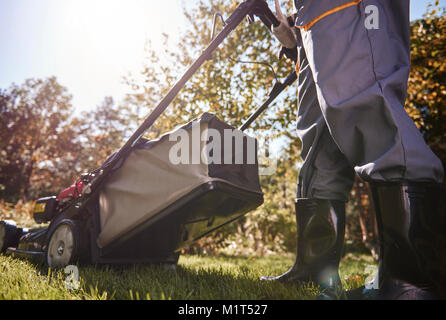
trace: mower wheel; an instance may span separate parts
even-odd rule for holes
[[[0,221],[0,253],[2,253],[9,247],[17,247],[20,237],[22,233],[22,229],[17,228],[16,224],[12,221]]]
[[[46,259],[47,263],[50,268],[61,268],[79,261],[82,254],[82,230],[79,222],[68,219],[63,219],[54,226],[50,235],[46,252]]]

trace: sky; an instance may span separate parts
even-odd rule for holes
[[[156,46],[161,46],[162,33],[167,33],[174,42],[183,28],[187,27],[182,11],[182,0],[0,0],[0,88],[7,88],[13,82],[19,84],[28,78],[44,78],[55,75],[62,85],[66,86],[73,97],[73,104],[77,110],[91,110],[101,103],[105,96],[112,96],[118,103],[129,89],[123,82],[123,76],[129,73],[137,74],[142,68],[145,44],[148,39]],[[411,20],[420,18],[425,11],[428,0],[411,0]],[[441,0],[441,5],[446,5],[446,0]]]
[[[101,103],[105,96],[112,96],[118,101],[128,87],[123,84],[122,77],[129,72],[137,72],[142,69],[145,42],[149,38],[155,46],[160,46],[163,32],[168,34],[175,39],[185,21],[182,12],[182,7],[179,0],[51,0],[0,0],[0,88],[7,88],[12,82],[22,83],[24,79],[32,77],[43,78],[55,75],[60,83],[68,88],[73,96],[73,104],[78,109],[90,109]]]

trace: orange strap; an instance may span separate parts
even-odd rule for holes
[[[308,23],[303,26],[294,26],[300,29],[305,29],[303,30],[307,31],[316,23],[327,16],[339,11],[340,11],[346,8],[359,4],[362,0],[355,0],[348,3],[339,6],[327,11],[321,15],[312,20]]]

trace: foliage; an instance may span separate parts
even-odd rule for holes
[[[350,196],[350,200],[346,206],[346,252],[367,252],[371,253],[375,260],[378,260],[379,246],[376,217],[370,196],[369,185],[357,176],[356,175],[355,180]]]
[[[445,82],[446,76],[446,21],[445,8],[440,8],[437,1],[436,5],[428,13],[426,17],[412,24],[411,43],[411,69],[406,107],[407,111],[423,134],[425,139],[434,152],[439,156],[446,169],[446,86]],[[441,13],[440,17],[435,15]]]
[[[89,112],[85,112],[78,117],[73,119],[71,126],[76,129],[78,136],[81,137],[80,141],[82,148],[78,156],[79,162],[79,168],[85,172],[90,171],[100,166],[104,161],[108,157],[122,146],[126,139],[131,133],[131,117],[129,114],[129,108],[122,106],[117,106],[112,97],[105,97],[102,103],[95,109]]]
[[[6,202],[2,199],[0,199],[0,220],[13,220],[22,227],[31,227],[35,226],[35,222],[33,218],[34,201],[25,202],[21,200],[14,204],[12,203]]]
[[[45,80],[28,79],[20,86],[13,84],[9,89],[0,92],[0,148],[0,185],[4,186],[0,192],[0,197],[12,201],[17,201],[20,197],[26,199],[36,194],[37,190],[51,190],[54,183],[59,185],[65,181],[64,169],[72,165],[71,160],[76,152],[78,147],[75,142],[75,134],[72,128],[66,123],[73,110],[71,103],[71,97],[67,92],[66,88],[57,83],[56,78],[52,77]]]
[[[0,125],[2,129],[0,133],[0,198],[10,202],[15,202],[21,199],[26,201],[41,196],[57,194],[60,190],[69,185],[82,172],[91,170],[97,167],[113,152],[121,146],[129,130],[129,117],[126,113],[128,108],[116,106],[112,98],[106,97],[101,105],[89,112],[85,112],[79,116],[73,116],[74,109],[71,104],[71,97],[66,88],[59,84],[54,76],[47,79],[28,79],[21,85],[12,84],[7,90],[0,90]]]
[[[164,114],[149,131],[148,136],[154,136],[172,129],[177,125],[191,120],[205,111],[214,113],[222,120],[237,127],[264,101],[267,94],[274,84],[274,77],[270,68],[256,63],[240,63],[239,60],[247,61],[268,62],[273,66],[280,79],[293,70],[293,65],[283,59],[279,61],[277,55],[280,45],[265,27],[258,21],[250,25],[242,23],[225,41],[214,54],[212,60],[206,62],[192,78]],[[207,1],[201,0],[184,11],[189,27],[181,37],[181,41],[173,46],[169,46],[169,40],[166,34],[162,55],[157,54],[156,50],[148,44],[146,61],[140,77],[135,76],[126,78],[133,91],[127,97],[126,103],[133,108],[136,114],[140,115],[153,109],[167,92],[174,82],[192,63],[210,43],[211,24],[214,13],[220,12],[228,15],[236,9],[236,2],[219,0]],[[297,105],[295,87],[282,94],[282,98],[270,107],[271,111],[262,116],[253,126],[252,134],[258,135],[260,131],[267,131],[270,138],[284,137],[290,155],[296,160],[298,154],[297,149],[299,143],[294,133],[294,122]]]

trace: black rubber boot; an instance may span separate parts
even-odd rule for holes
[[[380,241],[380,259],[378,273],[373,282],[346,294],[349,299],[383,299],[388,300],[427,299],[446,298],[446,189],[444,185],[431,183],[402,183],[398,184],[384,183],[371,184],[372,195],[375,207]]]
[[[330,297],[336,298],[338,294],[342,292],[342,286],[338,272],[339,264],[343,249],[345,226],[345,203],[340,201],[332,200],[310,199],[297,199],[296,204],[297,236],[297,250],[296,261],[292,268],[285,273],[277,277],[269,276],[262,277],[261,280],[278,281],[292,283],[308,282],[312,281],[317,285]]]

